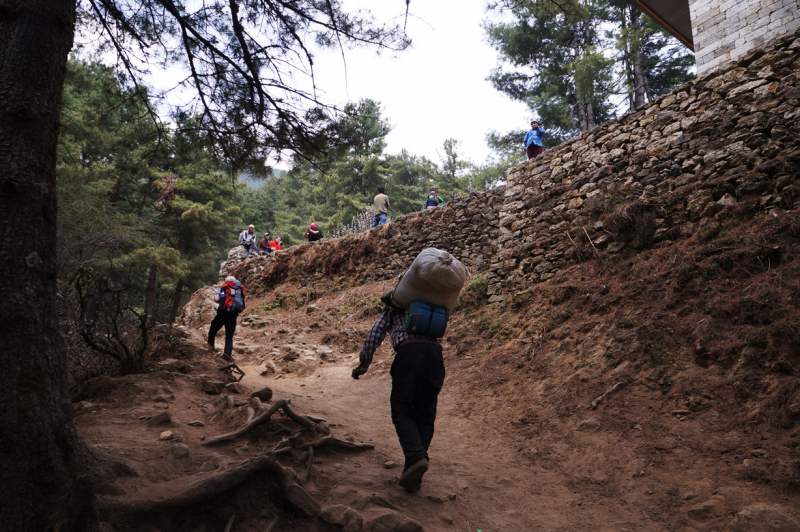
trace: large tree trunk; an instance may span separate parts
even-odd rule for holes
[[[184,283],[183,279],[179,279],[177,283],[173,297],[173,301],[167,324],[173,324],[181,309],[182,297],[184,287]]]
[[[631,5],[631,25],[633,38],[632,55],[632,59],[634,75],[634,107],[637,109],[647,103],[645,74],[641,53],[643,45],[641,23],[641,11],[636,7]]]
[[[72,424],[71,407],[66,387],[66,357],[58,326],[56,307],[56,218],[55,167],[62,85],[67,58],[72,44],[75,19],[75,0],[0,0],[0,286],[4,295],[0,321],[0,366],[4,372],[0,385],[0,452],[0,527],[7,531],[94,530],[92,483],[83,475],[87,454]]]
[[[144,309],[145,319],[145,325],[149,324],[152,320],[152,315],[154,306],[157,274],[157,266],[153,265],[150,267],[148,281],[146,289]]]

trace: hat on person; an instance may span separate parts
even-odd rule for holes
[[[265,238],[267,236],[269,236],[269,232],[265,232],[264,234]]]
[[[540,124],[540,123],[537,119],[533,119],[532,121],[531,119],[531,124],[535,123]]]
[[[431,186],[430,189],[430,190],[435,191],[436,189],[436,187],[435,186]]]
[[[249,224],[248,229],[254,229],[254,225],[250,225]]]
[[[316,223],[311,223],[310,226],[312,229],[317,229],[317,227],[318,227]]]

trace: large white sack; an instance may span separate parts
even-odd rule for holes
[[[414,301],[420,301],[427,304],[447,308],[452,311],[457,301],[459,294],[467,279],[467,270],[460,262],[447,252],[434,248],[428,248],[421,251],[394,290],[393,298],[405,308]]]

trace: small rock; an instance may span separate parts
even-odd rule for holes
[[[245,392],[245,390],[243,386],[238,382],[233,382],[225,385],[225,389],[230,392],[240,394]]]
[[[673,415],[680,416],[685,416],[690,414],[691,412],[688,410],[683,409],[677,409],[679,410],[674,410],[670,413]]]
[[[589,419],[580,421],[576,426],[575,430],[579,432],[595,432],[600,429],[601,422],[597,419]]]
[[[201,390],[206,393],[212,395],[219,395],[223,389],[225,385],[223,382],[217,381],[213,381],[205,379],[202,379],[199,384]]]
[[[319,520],[333,526],[341,528],[344,532],[361,532],[363,525],[363,517],[356,511],[344,505],[334,505],[326,508],[319,514]]]
[[[397,464],[393,461],[385,461],[384,463],[384,467],[387,469],[391,469],[397,466]]]
[[[167,423],[171,421],[171,415],[169,411],[164,411],[148,419],[145,423],[149,426],[156,426],[160,424]]]
[[[250,397],[257,398],[264,402],[270,402],[273,395],[272,388],[266,387],[252,393]]]
[[[757,449],[752,451],[752,456],[759,458],[764,458],[767,456],[767,452],[762,449]]]
[[[318,502],[311,497],[302,487],[297,484],[292,483],[287,486],[284,499],[287,506],[296,514],[301,517],[315,517],[321,513],[321,508]]]
[[[691,492],[690,492],[685,495],[684,495],[683,499],[687,501],[696,498],[697,496],[695,493]]]
[[[234,397],[230,395],[226,395],[225,398],[225,404],[226,408],[234,408],[235,406],[235,401]]]
[[[452,525],[454,521],[453,520],[451,517],[444,515],[439,515],[440,519],[449,525]]]
[[[713,500],[706,501],[695,507],[687,511],[688,515],[690,519],[701,521],[710,519],[717,516],[719,513],[719,501],[711,499]]]
[[[448,499],[452,501],[452,500],[456,500],[457,496],[456,493],[452,493],[452,492],[447,494]]]
[[[163,395],[159,395],[154,398],[153,399],[154,402],[168,403],[169,401],[167,397]]]
[[[173,455],[175,459],[180,459],[188,457],[190,453],[189,447],[185,444],[180,443],[173,446]]]
[[[423,528],[420,524],[395,511],[387,511],[371,519],[364,524],[364,530],[370,532],[422,532]]]
[[[429,495],[425,498],[429,501],[438,504],[444,504],[444,499],[438,496],[430,495]]]
[[[314,305],[308,305],[308,306],[305,313],[310,314],[319,310],[319,308]]]
[[[769,506],[762,504],[756,504],[746,508],[739,512],[729,526],[730,532],[800,532],[800,526],[796,521],[789,517],[778,508]]]
[[[261,400],[257,397],[251,397],[250,404],[254,409],[255,411],[259,411],[264,409],[264,406]]]
[[[189,426],[198,427],[203,427],[205,426],[204,422],[198,420],[189,422],[188,423]]]
[[[160,440],[164,441],[171,440],[173,437],[173,432],[168,430],[167,431],[163,431],[160,435]]]

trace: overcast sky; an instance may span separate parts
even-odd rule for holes
[[[378,57],[373,50],[346,51],[347,77],[340,51],[318,51],[315,66],[317,86],[325,91],[324,99],[339,104],[368,97],[380,101],[386,117],[394,127],[387,139],[389,153],[398,153],[402,148],[415,155],[423,155],[437,161],[443,143],[448,137],[462,141],[462,154],[476,163],[483,162],[490,152],[485,141],[485,135],[492,129],[502,132],[529,127],[530,113],[524,104],[512,100],[493,88],[486,78],[497,63],[497,52],[485,42],[481,24],[486,16],[484,0],[439,0],[433,1],[411,0],[406,34],[414,41],[411,48],[398,54],[383,53]],[[363,0],[344,0],[345,9],[368,8],[379,21],[388,21],[396,16],[401,24],[405,9],[404,0],[383,0],[379,2]]]
[[[451,137],[461,142],[460,151],[463,157],[475,163],[482,163],[490,153],[485,141],[486,134],[492,130],[504,133],[513,129],[527,129],[532,115],[524,104],[512,100],[494,89],[486,78],[497,63],[497,53],[485,41],[481,24],[486,17],[486,0],[411,0],[406,32],[412,40],[411,48],[396,54],[383,51],[379,56],[374,49],[346,50],[343,59],[341,50],[315,50],[315,76],[319,100],[339,106],[365,97],[381,102],[384,117],[394,126],[387,139],[387,152],[394,154],[404,149],[414,155],[425,156],[438,163],[443,141]],[[182,63],[165,71],[156,69],[146,81],[157,91],[169,91],[167,100],[174,104],[185,104],[197,96],[192,90],[173,90],[179,81],[188,77],[188,70]],[[370,10],[378,23],[393,22],[402,24],[406,5],[404,0],[342,0],[348,13],[359,9]],[[98,37],[85,29],[75,42],[91,50]],[[115,56],[110,52],[104,55],[109,64],[114,64]]]

